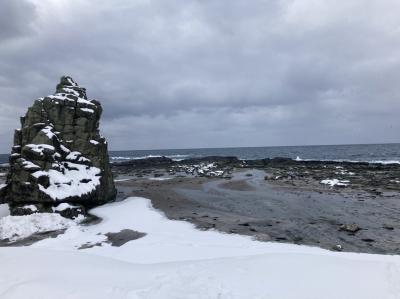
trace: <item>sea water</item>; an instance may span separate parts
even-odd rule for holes
[[[241,159],[256,159],[280,157],[285,157],[294,159],[313,160],[353,161],[373,162],[384,163],[400,163],[400,143],[396,144],[379,144],[357,145],[326,145],[304,146],[287,146],[265,147],[243,147],[221,148],[174,149],[146,150],[135,150],[113,151],[109,151],[110,161],[112,162],[153,157],[165,156],[175,160],[180,160],[189,158],[211,156],[235,156]],[[8,155],[0,155],[0,163],[7,163],[8,159]]]

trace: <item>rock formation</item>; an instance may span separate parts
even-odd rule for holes
[[[116,195],[116,191],[109,163],[106,139],[99,134],[99,122],[102,111],[99,101],[87,99],[85,88],[79,87],[71,77],[62,77],[61,82],[57,85],[55,94],[36,100],[33,105],[21,119],[21,129],[16,129],[14,137],[14,144],[10,158],[10,172],[7,179],[6,193],[5,197],[10,206],[11,213],[15,215],[37,212],[58,212],[67,217],[73,217],[80,213],[84,213],[85,208],[105,203],[114,199]]]

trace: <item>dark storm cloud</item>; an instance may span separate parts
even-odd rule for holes
[[[58,76],[68,73],[88,89],[89,96],[101,99],[105,110],[102,128],[113,149],[134,148],[154,148],[296,144],[376,142],[398,142],[400,104],[398,82],[400,75],[400,22],[396,12],[400,9],[398,1],[351,0],[341,4],[330,1],[293,0],[215,1],[178,0],[94,1],[85,0],[62,1],[3,1],[0,40],[0,136],[2,140],[1,151],[8,151],[11,130],[17,123],[17,116],[23,113],[33,99],[53,92]]]

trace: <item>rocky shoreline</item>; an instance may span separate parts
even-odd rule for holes
[[[322,161],[299,161],[283,158],[255,160],[241,160],[235,157],[207,157],[177,161],[164,157],[147,158],[110,164],[118,192],[117,200],[122,200],[130,196],[139,196],[151,199],[154,207],[163,211],[168,218],[187,221],[204,230],[213,229],[227,233],[249,235],[258,240],[291,243],[322,247],[330,250],[386,254],[400,254],[400,164],[380,164]]]
[[[253,160],[240,160],[235,157],[208,157],[176,161],[163,157],[120,162],[112,165],[120,198],[131,196],[141,196],[151,199],[155,207],[163,211],[169,218],[189,221],[201,229],[215,229],[223,232],[249,235],[259,240],[311,245],[333,250],[387,254],[400,254],[400,164],[376,164],[352,162],[312,161],[300,161],[284,158]]]

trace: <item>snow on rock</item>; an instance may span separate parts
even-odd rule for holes
[[[33,234],[38,233],[58,230],[67,228],[71,226],[75,226],[76,222],[65,218],[58,214],[48,213],[38,213],[34,214],[21,216],[7,216],[0,219],[0,240],[8,239],[10,241],[14,241],[28,237]]]
[[[42,156],[44,155],[44,151],[47,150],[51,151],[55,151],[55,147],[47,144],[27,144],[26,147],[30,149],[30,150],[35,152],[41,155]]]
[[[37,212],[38,210],[38,208],[34,205],[25,205],[21,208],[26,209],[27,209],[33,212]]]
[[[0,190],[8,186],[7,185],[7,184],[0,184]]]
[[[199,163],[201,164],[187,165],[182,165],[177,167],[177,170],[186,172],[188,174],[210,177],[221,177],[225,174],[224,170],[219,169],[219,166],[215,163]]]
[[[54,211],[59,212],[63,211],[67,209],[71,209],[80,208],[77,206],[75,206],[68,203],[62,203],[57,206],[58,207],[53,208]]]
[[[50,185],[46,188],[39,184],[40,190],[48,195],[55,200],[61,200],[73,196],[81,196],[93,192],[100,183],[100,174],[101,172],[99,168],[73,163],[65,162],[65,165],[59,165],[60,170],[51,169],[47,171],[38,171],[33,173],[32,175],[37,178],[44,176],[48,176]]]
[[[103,218],[102,222],[96,225],[82,227],[72,224],[64,234],[52,239],[46,239],[29,247],[19,248],[0,248],[0,293],[2,298],[24,299],[29,298],[94,298],[99,299],[106,298],[157,299],[162,298],[221,299],[251,299],[268,298],[291,299],[336,299],[340,298],[363,299],[394,299],[400,297],[400,257],[332,252],[312,247],[254,241],[249,237],[197,230],[190,223],[169,220],[161,213],[153,209],[149,200],[142,198],[131,198],[122,202],[113,203],[91,210],[93,214]],[[95,244],[105,240],[105,232],[120,232],[123,228],[147,233],[145,237],[126,243],[118,248],[105,243],[85,250],[75,250],[79,246],[88,242]]]
[[[56,88],[56,94],[36,100],[21,119],[21,129],[16,130],[14,136],[14,143],[10,159],[11,166],[7,181],[9,188],[5,188],[4,199],[10,203],[11,214],[18,215],[28,210],[22,207],[27,204],[35,204],[40,212],[50,212],[57,203],[51,204],[51,200],[74,203],[79,202],[84,210],[85,205],[90,206],[111,201],[115,198],[116,192],[110,167],[105,140],[100,134],[99,129],[100,118],[103,110],[99,101],[87,100],[86,89],[79,86],[68,76],[63,76]],[[89,140],[96,140],[98,145],[93,145]]]
[[[347,180],[329,179],[325,179],[320,182],[321,184],[328,185],[332,187],[337,186],[342,187],[346,187],[351,182]]]
[[[46,127],[41,130],[41,131],[45,133],[46,136],[50,139],[51,139],[56,136],[53,132],[53,128],[50,126],[46,126]]]
[[[89,113],[94,113],[95,111],[93,109],[87,108],[80,108],[81,111]]]
[[[22,164],[23,168],[28,169],[32,169],[30,170],[36,169],[36,170],[41,168],[39,166],[35,164],[30,161],[28,161],[24,159],[23,160]]]
[[[72,160],[74,161],[78,159],[78,157],[82,155],[80,152],[74,151],[72,152],[70,152],[66,157],[67,160]]]

